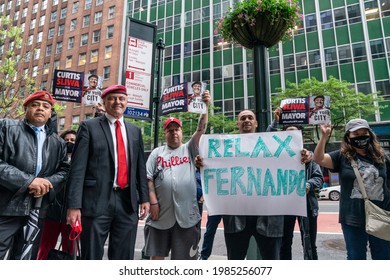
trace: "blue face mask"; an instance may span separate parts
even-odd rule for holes
[[[368,135],[364,135],[366,136],[360,136],[352,138],[349,138],[350,145],[356,148],[363,149],[367,148],[370,142],[370,136]]]

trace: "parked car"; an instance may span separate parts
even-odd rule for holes
[[[321,199],[328,199],[332,201],[338,201],[340,198],[340,185],[336,185],[338,186],[334,186],[323,188],[320,190],[319,197]]]

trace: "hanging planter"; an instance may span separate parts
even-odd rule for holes
[[[245,0],[235,4],[234,8],[230,8],[224,17],[217,22],[217,28],[214,32],[220,36],[223,41],[231,43],[238,43],[246,48],[251,49],[256,45],[263,45],[269,48],[280,41],[291,37],[292,29],[296,27],[297,22],[301,16],[299,13],[299,6],[297,0]]]

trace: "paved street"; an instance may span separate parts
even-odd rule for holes
[[[319,259],[324,260],[346,260],[346,254],[345,247],[340,225],[338,222],[338,202],[324,201],[320,201],[320,212],[318,220],[318,228],[317,243]],[[224,241],[223,226],[221,222],[217,231],[214,243],[212,255],[209,260],[216,260],[227,259],[226,254],[226,249]],[[296,227],[294,235],[293,250],[293,260],[303,260],[303,253],[300,239],[300,235],[298,227]],[[136,252],[135,259],[141,259],[141,252],[144,240],[143,237],[144,222],[141,221],[139,227],[136,245]],[[207,212],[204,211],[202,219],[202,239],[200,242],[200,247],[203,241],[203,236],[207,219]]]

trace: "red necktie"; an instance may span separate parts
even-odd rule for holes
[[[127,163],[126,160],[126,152],[123,139],[119,120],[115,121],[116,126],[116,130],[117,150],[118,166],[117,179],[117,183],[122,190],[128,183]]]

